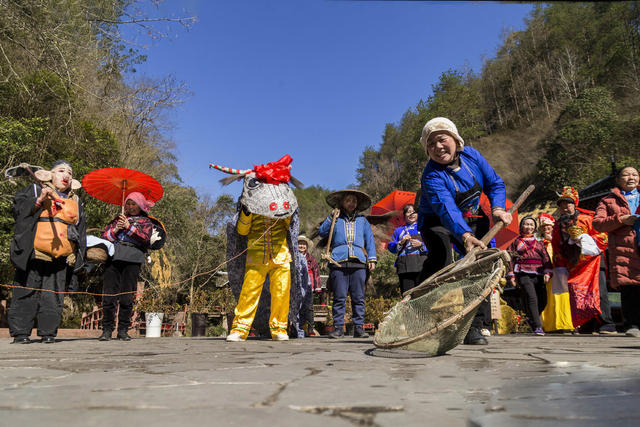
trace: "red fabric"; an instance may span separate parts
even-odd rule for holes
[[[614,188],[609,194],[602,198],[597,207],[595,216],[593,220],[593,225],[597,230],[608,233],[609,239],[609,261],[610,281],[612,288],[617,289],[621,286],[632,285],[640,285],[640,253],[636,243],[635,232],[632,226],[626,225],[621,222],[620,217],[631,213],[627,200],[618,188]]]
[[[579,327],[594,317],[601,313],[600,304],[599,284],[598,279],[600,263],[600,256],[596,256],[587,261],[579,263],[574,268],[569,270],[570,274],[568,284],[569,291],[570,295],[572,320],[575,327]]]
[[[600,255],[592,256],[580,255],[575,265],[570,265],[567,255],[564,250],[569,244],[563,241],[559,220],[553,228],[552,244],[555,267],[566,267],[569,273],[568,285],[570,297],[573,326],[578,327],[600,313],[600,298],[598,282],[600,263]],[[607,248],[608,238],[607,233],[601,233],[593,228],[593,219],[590,215],[579,213],[575,225],[580,227],[594,239],[601,252]]]
[[[318,293],[322,291],[322,288],[320,274],[320,270],[316,260],[308,251],[305,255],[307,262],[310,283],[312,288],[313,292]]]
[[[256,174],[256,178],[269,184],[274,184],[289,183],[290,179],[290,173],[292,158],[287,154],[277,161],[261,165],[254,165],[254,171]]]
[[[513,220],[510,225],[502,228],[495,238],[497,247],[505,251],[513,241],[520,234],[519,229],[518,213],[517,210],[513,214]],[[483,192],[480,199],[480,206],[484,213],[489,217],[491,226],[494,226],[493,218],[491,212],[491,206],[489,200]],[[505,208],[509,210],[513,204],[510,200],[507,199]],[[483,236],[477,236],[480,238]]]

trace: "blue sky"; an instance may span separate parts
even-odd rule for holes
[[[243,0],[169,0],[160,4],[154,15],[171,16],[197,16],[198,22],[188,31],[172,26],[173,37],[151,43],[140,34],[136,42],[150,45],[143,51],[149,59],[137,68],[136,76],[160,78],[169,74],[186,83],[193,95],[168,115],[175,127],[169,136],[175,141],[179,171],[184,183],[214,198],[223,193],[238,195],[241,190],[240,183],[222,188],[217,181],[225,175],[208,169],[209,162],[235,168],[249,168],[253,165],[273,161],[288,153],[294,158],[292,174],[307,185],[317,185],[336,190],[356,183],[355,173],[360,155],[366,146],[378,147],[386,124],[399,121],[405,112],[430,95],[442,72],[467,65],[478,72],[485,58],[494,56],[505,30],[520,30],[533,5],[490,2],[399,2],[392,1]],[[134,39],[129,29],[125,30],[128,37]]]

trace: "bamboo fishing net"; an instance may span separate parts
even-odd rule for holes
[[[490,249],[478,253],[475,261],[465,265],[453,264],[437,273],[415,288],[405,294],[405,298],[390,310],[375,335],[374,344],[378,347],[388,349],[398,349],[424,353],[433,356],[443,354],[461,343],[468,331],[479,305],[499,283],[504,276],[510,259],[507,252],[494,249]]]

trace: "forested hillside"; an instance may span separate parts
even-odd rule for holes
[[[495,58],[488,59],[478,73],[467,70],[446,70],[432,87],[433,94],[406,112],[398,122],[387,124],[380,147],[367,147],[361,156],[358,177],[360,188],[379,199],[394,189],[417,191],[422,170],[427,160],[419,141],[422,127],[431,117],[444,116],[453,119],[466,142],[482,152],[506,181],[512,197],[522,187],[532,183],[538,187],[531,201],[548,199],[563,185],[573,185],[579,188],[609,173],[612,155],[619,165],[630,163],[637,165],[640,153],[640,5],[636,2],[600,3],[572,3],[566,2],[537,7],[531,14],[523,31],[506,34]]]
[[[123,38],[121,31],[126,26],[138,28],[143,34],[161,44],[164,35],[158,28],[180,31],[194,22],[193,17],[153,20],[139,12],[137,0],[22,0],[0,0],[0,141],[1,170],[24,162],[49,168],[55,159],[66,159],[73,164],[74,176],[80,179],[89,171],[105,167],[125,167],[143,171],[157,178],[166,190],[164,196],[152,213],[162,219],[168,231],[169,241],[164,250],[171,264],[171,282],[181,281],[196,273],[209,270],[224,260],[224,238],[218,230],[235,207],[234,201],[225,196],[214,202],[200,198],[193,189],[183,184],[175,165],[171,142],[166,137],[170,110],[189,95],[184,85],[169,77],[158,80],[136,78],[135,66],[146,58]],[[0,283],[9,283],[13,276],[8,254],[13,228],[11,209],[13,194],[30,180],[20,180],[14,184],[3,179],[0,183]],[[83,194],[90,229],[101,230],[119,209]],[[203,282],[211,278],[205,275],[195,280]]]

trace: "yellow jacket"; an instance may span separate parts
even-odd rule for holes
[[[292,259],[286,240],[287,235],[291,218],[279,219],[276,220],[259,215],[251,214],[247,215],[241,210],[237,224],[237,230],[238,234],[248,236],[248,241],[247,264],[267,264],[271,261],[276,264],[290,263]]]

